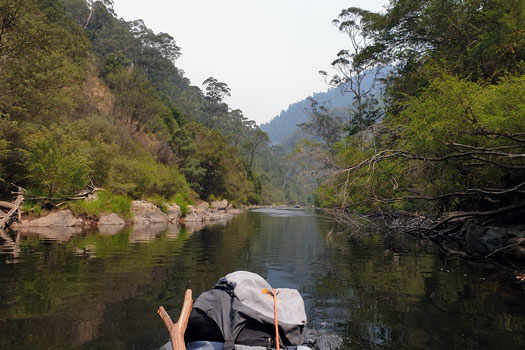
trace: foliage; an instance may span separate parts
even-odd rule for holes
[[[219,103],[227,96],[231,96],[231,91],[227,84],[219,81],[216,78],[210,77],[203,81],[203,85],[205,85],[206,97],[211,103]]]
[[[231,93],[226,84],[211,78],[207,80],[206,94],[189,82],[175,64],[182,51],[173,37],[165,33],[155,33],[141,20],[126,22],[116,16],[110,0],[97,1],[73,0],[50,1],[46,0],[0,0],[0,72],[2,76],[0,87],[0,178],[7,183],[14,182],[27,188],[34,194],[56,197],[65,194],[72,194],[84,188],[91,178],[95,184],[115,194],[131,198],[150,198],[163,205],[175,197],[183,208],[200,196],[204,198],[214,195],[245,203],[258,201],[256,174],[245,169],[248,162],[252,165],[264,139],[260,137],[250,143],[250,136],[260,130],[238,110],[232,111],[221,99]],[[98,212],[107,204],[97,203],[81,210]],[[9,194],[9,189],[3,188],[4,194]]]
[[[180,207],[182,215],[185,216],[189,210],[188,205],[189,205],[193,202],[192,201],[182,193],[177,193],[171,200]]]
[[[131,218],[131,200],[128,196],[114,194],[108,191],[97,192],[97,198],[93,200],[72,201],[68,205],[76,215],[86,215],[92,217],[99,217],[104,214],[115,213],[125,218]]]
[[[77,89],[84,78],[89,46],[86,36],[68,20],[60,6],[48,2],[32,0],[1,0],[0,5],[0,23],[6,23],[1,32],[0,43],[0,72],[2,79],[0,86],[0,115],[9,116],[14,120],[27,120],[50,121],[71,113],[76,104],[75,95]]]
[[[145,155],[141,158],[135,157],[131,158],[124,156],[118,156],[113,159],[113,165],[110,171],[106,186],[113,192],[129,195],[133,198],[149,197],[156,194],[165,198],[169,198],[179,192],[189,193],[190,191],[185,179],[179,172],[176,167],[172,167],[161,164],[157,162],[150,156]]]
[[[208,198],[212,195],[243,203],[250,202],[256,202],[255,192],[254,187],[249,178],[243,162],[240,159],[236,150],[232,147],[228,145],[225,139],[219,132],[208,129],[197,123],[190,123],[187,126],[197,146],[195,152],[194,157],[197,162],[197,167],[198,171],[183,168],[184,173],[188,179],[193,189],[200,194],[201,198]]]
[[[27,135],[25,139],[25,144],[26,148],[22,150],[24,155],[23,163],[27,171],[27,176],[31,185],[42,190],[46,195],[51,196],[59,194],[73,194],[87,185],[91,171],[91,163],[87,153],[88,144],[72,137],[70,130],[55,125],[50,128],[41,126],[39,130],[35,130]]]
[[[357,29],[368,41],[354,56],[340,57],[339,64],[353,67],[363,62],[372,66],[393,63],[397,66],[386,79],[385,107],[388,113],[380,123],[342,139],[331,147],[330,163],[335,169],[319,188],[318,202],[328,206],[340,206],[362,212],[390,209],[427,212],[437,214],[452,210],[488,212],[512,207],[523,201],[523,183],[525,167],[523,156],[524,147],[525,103],[524,83],[525,39],[519,23],[523,21],[523,4],[514,1],[474,2],[394,0],[383,15],[356,8],[345,9],[342,13],[358,20],[339,23]]]

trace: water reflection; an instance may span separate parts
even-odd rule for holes
[[[229,222],[209,227],[203,225],[123,228],[117,231],[69,233],[62,231],[26,234],[0,233],[0,349],[116,349],[154,349],[167,342],[167,333],[154,311],[159,304],[177,315],[185,288],[191,287],[196,295],[211,287],[220,276],[235,270],[245,269],[261,274],[275,287],[299,288],[304,298],[311,327],[344,335],[348,349],[444,349],[517,349],[525,346],[525,306],[523,292],[501,282],[498,274],[456,261],[449,261],[441,257],[428,244],[404,238],[373,233],[360,237],[344,233],[330,222],[304,211],[280,209],[260,209],[242,215]]]

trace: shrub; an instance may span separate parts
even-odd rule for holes
[[[142,198],[153,197],[157,195],[165,199],[171,198],[177,193],[185,193],[189,196],[191,191],[183,175],[180,174],[176,167],[164,165],[155,161],[152,156],[145,156],[133,159],[123,156],[115,157],[108,182],[109,188],[118,193],[126,194],[134,198]]]
[[[96,200],[90,201],[86,200],[70,202],[69,206],[76,215],[84,215],[96,217],[99,217],[103,214],[115,213],[127,218],[131,218],[131,199],[124,195],[113,194],[113,193],[106,191],[100,191]]]
[[[186,215],[188,211],[188,206],[193,202],[187,196],[186,194],[182,193],[177,193],[172,199],[172,201],[180,207],[182,215],[184,216]]]
[[[50,196],[65,194],[71,194],[85,187],[91,172],[91,163],[87,155],[89,150],[89,143],[76,138],[68,127],[59,127],[55,125],[49,128],[43,126],[38,130],[30,131],[25,139],[25,146],[22,151],[24,155],[23,163],[32,186],[43,191]]]

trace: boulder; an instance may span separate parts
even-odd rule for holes
[[[149,242],[155,240],[157,237],[157,235],[167,230],[168,226],[167,221],[161,223],[159,222],[151,223],[147,225],[135,225],[130,235],[129,240],[131,243],[144,242]]]
[[[114,213],[113,212],[112,214],[101,216],[98,222],[99,226],[103,225],[120,226],[124,226],[125,222],[121,217]]]
[[[201,222],[204,220],[203,217],[207,209],[203,209],[203,205],[202,207],[190,205],[189,204],[187,213],[183,220],[186,222]]]
[[[233,209],[228,209],[228,211],[227,212],[232,215],[238,215],[242,213],[244,211],[241,209],[235,209],[231,208]]]
[[[168,215],[162,212],[158,207],[151,203],[146,201],[133,201],[131,205],[131,210],[133,214],[134,218],[134,224],[137,225],[162,224],[168,224]]]
[[[310,349],[317,350],[336,350],[341,348],[343,344],[343,338],[335,334],[331,334],[320,330],[308,329],[308,328],[304,330],[305,339],[305,343]]]
[[[169,224],[166,231],[166,237],[170,239],[175,239],[179,236],[181,229],[180,225],[177,223],[172,223],[174,224]]]
[[[225,210],[227,209],[229,204],[227,200],[223,200],[221,201],[212,201],[211,204],[211,208],[218,210]]]
[[[98,231],[100,235],[105,236],[112,236],[117,234],[121,232],[125,227],[126,226],[120,225],[99,225],[98,227]]]
[[[78,226],[72,227],[51,226],[49,227],[20,227],[20,232],[21,230],[23,236],[30,236],[35,235],[41,238],[51,240],[66,242],[70,240],[72,236],[82,233],[82,228]]]
[[[203,217],[203,221],[209,222],[220,221],[229,219],[233,217],[233,215],[224,211],[210,211],[204,216]]]
[[[62,210],[50,213],[49,215],[37,219],[31,220],[23,220],[16,228],[42,227],[68,227],[83,226],[83,220],[74,216],[70,209]]]
[[[206,227],[206,223],[205,225],[202,221],[188,221],[190,222],[185,222],[184,226],[187,234],[191,234],[195,232],[199,231]]]
[[[201,201],[196,204],[195,209],[198,212],[202,212],[200,213],[207,211],[210,207],[209,203],[204,201]]]
[[[181,216],[181,208],[176,204],[171,204],[167,206],[168,215],[168,221],[171,223],[177,223],[179,220]]]
[[[525,259],[525,230],[521,226],[509,227],[484,226],[473,224],[468,224],[462,229],[466,240],[466,246],[469,253],[473,255],[486,256],[495,252],[502,254],[510,254],[519,259]]]

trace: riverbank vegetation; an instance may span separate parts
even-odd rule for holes
[[[91,182],[116,195],[133,199],[146,198],[158,201],[178,201],[183,206],[197,199],[224,198],[236,204],[250,204],[287,201],[283,188],[288,173],[286,161],[274,162],[273,167],[264,167],[264,158],[277,160],[265,134],[239,110],[233,110],[223,101],[231,92],[228,85],[211,77],[204,82],[204,91],[192,84],[175,64],[182,51],[170,35],[163,33],[156,34],[140,20],[129,22],[119,19],[113,10],[111,1],[59,0],[0,0],[0,147],[0,189],[4,197],[9,197],[13,184],[25,187],[27,197],[47,197],[51,199],[78,192]]]
[[[373,13],[357,8],[344,9],[335,23],[350,39],[351,49],[340,51],[333,63],[336,74],[322,72],[332,84],[343,85],[355,98],[350,120],[343,135],[330,128],[330,116],[314,113],[306,131],[314,129],[329,157],[332,173],[318,189],[318,203],[323,206],[344,208],[348,211],[373,212],[384,210],[401,210],[438,215],[453,211],[468,212],[456,217],[488,216],[492,213],[502,214],[523,208],[525,193],[525,59],[524,2],[508,0],[492,2],[480,1],[473,2],[393,0],[384,13]],[[384,86],[384,94],[378,95],[359,87],[362,74],[373,75],[386,69],[390,72],[376,82]]]
[[[339,119],[323,110],[315,108],[309,121],[302,128],[317,137],[318,143],[301,148],[322,158],[325,171],[317,191],[317,205],[335,209],[339,218],[355,214],[405,214],[412,219],[403,221],[402,227],[416,234],[424,234],[438,242],[472,238],[473,230],[462,225],[468,221],[483,226],[522,223],[520,217],[525,209],[525,31],[525,6],[523,2],[511,0],[458,2],[446,1],[392,0],[384,13],[374,13],[358,8],[344,9],[334,23],[349,39],[349,48],[339,52],[332,64],[334,72],[321,72],[330,84],[342,87],[355,98],[347,122],[339,128]],[[506,251],[519,247],[523,240],[522,236],[513,234],[499,237],[500,246],[494,245],[483,255]],[[364,76],[373,77],[385,93],[362,87]],[[478,232],[476,240],[492,239]]]

